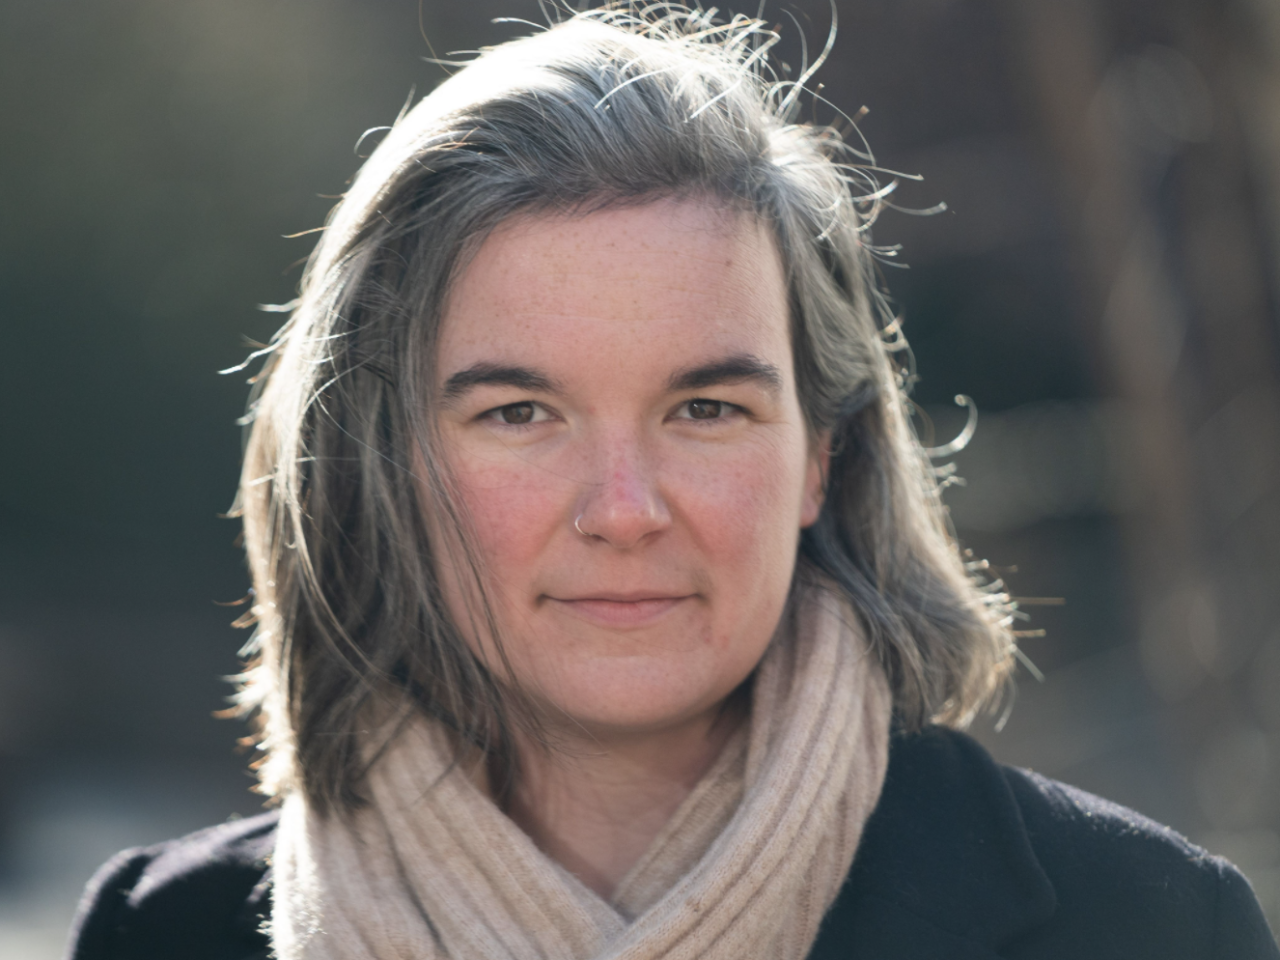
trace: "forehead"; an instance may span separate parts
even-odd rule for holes
[[[789,323],[784,274],[773,233],[754,217],[700,201],[661,200],[639,206],[615,207],[575,216],[531,216],[514,218],[489,235],[458,278],[447,302],[441,333],[440,371],[477,362],[582,362],[585,354],[593,354],[595,364],[632,366],[666,357],[679,366],[721,352],[754,352],[789,370]]]

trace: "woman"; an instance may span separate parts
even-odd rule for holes
[[[998,689],[1013,654],[1008,597],[977,580],[949,537],[933,470],[906,422],[904,345],[878,294],[866,238],[876,193],[831,132],[790,124],[799,86],[765,84],[759,68],[771,36],[756,22],[616,9],[587,15],[483,54],[400,119],[370,158],[327,226],[257,387],[240,494],[258,623],[241,704],[260,718],[261,783],[280,811],[116,858],[93,881],[75,933],[74,957],[486,958],[1121,957],[1277,957],[1248,883],[1233,868],[1130,812],[1028,773],[1003,769],[956,731]]]

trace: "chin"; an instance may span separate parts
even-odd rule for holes
[[[701,677],[673,666],[669,660],[655,662],[645,658],[627,658],[625,662],[586,667],[563,674],[553,682],[543,684],[542,697],[548,704],[550,714],[568,718],[574,723],[598,733],[638,734],[680,725],[716,708],[750,673],[751,666],[713,677]]]

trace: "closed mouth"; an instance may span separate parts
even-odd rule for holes
[[[606,626],[620,627],[645,625],[659,618],[685,601],[692,599],[693,595],[624,594],[606,593],[588,596],[567,598],[547,597],[553,604],[580,618]]]

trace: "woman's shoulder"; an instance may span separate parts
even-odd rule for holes
[[[813,956],[841,956],[825,948],[857,941],[870,949],[895,943],[898,956],[994,956],[1048,960],[1055,957],[1132,958],[1234,957],[1280,960],[1280,954],[1247,880],[1226,860],[1211,855],[1172,830],[1119,805],[1029,771],[998,765],[974,739],[952,730],[931,727],[920,733],[894,737],[882,799],[868,824],[853,868]],[[908,927],[920,948],[914,953],[900,938]]]
[[[71,932],[70,960],[144,960],[179,957],[191,960],[248,960],[267,956],[268,942],[259,929],[269,910],[269,857],[274,847],[277,813],[273,812],[213,826],[173,841],[122,851],[101,867],[85,890]]]

